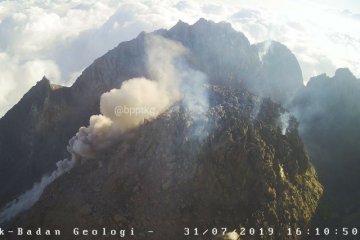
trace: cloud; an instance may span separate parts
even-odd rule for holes
[[[101,26],[104,21],[106,21],[113,11],[106,4],[98,3],[88,4],[86,8],[75,4],[75,0],[73,4],[65,3],[63,4],[59,1],[54,1],[53,5],[44,1],[36,1],[36,4],[32,5],[18,1],[13,1],[12,6],[8,6],[8,11],[3,10],[1,18],[0,36],[3,40],[1,43],[1,48],[12,53],[26,53],[30,54],[42,50],[46,50],[70,38],[75,37],[81,32]],[[2,6],[2,10],[7,7]]]
[[[39,80],[44,74],[50,78],[55,80],[59,80],[61,75],[60,71],[57,66],[53,61],[49,60],[32,60],[24,62],[20,62],[19,60],[12,58],[5,53],[0,53],[0,86],[1,84],[0,93],[0,113],[3,113],[13,106],[24,94],[29,88],[33,86],[35,82]]]
[[[272,39],[281,42],[294,52],[298,59],[303,72],[305,82],[311,77],[325,72],[332,76],[336,68],[347,66],[357,75],[360,76],[360,69],[357,67],[360,63],[360,59],[356,57],[360,54],[360,35],[353,30],[360,27],[360,23],[346,17],[337,9],[331,8],[329,4],[323,5],[310,2],[306,4],[293,1],[289,6],[283,6],[279,8],[275,5],[272,7],[251,9],[242,9],[237,12],[231,17],[231,21],[236,29],[243,31],[249,38],[251,42],[262,41],[268,39]],[[334,34],[338,37],[336,40]]]
[[[69,74],[69,79],[71,74],[64,71],[62,59],[53,54],[55,49],[61,46],[66,46],[80,35],[90,29],[95,29],[101,26],[112,14],[114,10],[110,7],[115,5],[108,1],[106,4],[87,1],[86,4],[78,4],[77,1],[36,1],[33,3],[26,1],[1,1],[0,6],[0,69],[2,74],[0,76],[0,117],[4,114],[38,81],[45,75],[55,83],[64,83],[63,77]],[[79,67],[76,70],[78,71],[84,67]]]
[[[332,5],[326,2],[305,0],[284,2],[279,0],[265,1],[256,0],[250,3],[228,0],[222,1],[216,0],[201,2],[193,0],[185,1],[152,1],[148,0],[136,1],[125,0],[120,2],[114,0],[96,1],[80,1],[76,0],[64,1],[0,1],[0,49],[3,65],[8,66],[5,74],[0,74],[1,89],[0,116],[16,102],[38,80],[44,75],[53,74],[49,79],[59,84],[71,85],[77,75],[96,58],[102,55],[122,41],[130,40],[142,31],[150,32],[156,29],[171,27],[180,19],[191,24],[202,17],[216,21],[229,21],[236,30],[244,32],[252,43],[273,39],[281,42],[294,52],[298,59],[302,68],[305,81],[312,76],[325,72],[331,76],[338,67],[349,67],[356,75],[360,77],[360,31],[353,31],[360,28],[359,14],[350,2],[345,2],[340,5]],[[27,77],[19,74],[27,62],[41,62],[43,66]],[[12,94],[14,88],[21,89],[12,98],[4,97]]]

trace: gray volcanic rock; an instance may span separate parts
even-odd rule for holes
[[[170,30],[160,30],[156,32],[164,37],[178,41],[191,50],[194,58],[193,63],[202,71],[208,75],[211,83],[239,87],[245,87],[258,95],[265,97],[269,97],[274,101],[286,105],[290,103],[297,91],[304,87],[302,73],[300,66],[295,56],[287,47],[280,43],[275,41],[268,41],[251,45],[245,35],[234,30],[229,23],[224,22],[216,23],[201,19],[192,26],[180,21]]]
[[[193,62],[199,69],[207,74],[211,83],[215,83],[228,84],[239,86],[245,81],[249,81],[255,77],[256,70],[259,65],[257,54],[253,51],[249,42],[245,35],[234,30],[229,23],[222,22],[216,23],[201,19],[193,25],[189,25],[180,21],[172,28],[167,31],[158,31],[157,33],[167,38],[181,42],[186,47],[190,49],[194,57]]]
[[[39,202],[30,210],[15,221],[12,225],[27,228],[39,227],[62,230],[63,238],[72,238],[71,229],[75,227],[100,229],[105,226],[109,229],[127,228],[134,227],[137,234],[133,239],[184,239],[184,227],[198,227],[202,228],[227,227],[231,231],[240,227],[238,226],[260,228],[274,227],[276,233],[272,236],[265,235],[263,239],[278,239],[285,234],[287,228],[306,227],[316,208],[322,192],[322,187],[318,181],[314,169],[309,161],[298,133],[296,119],[291,119],[285,136],[276,121],[284,109],[267,99],[260,102],[258,98],[244,90],[232,90],[224,87],[208,86],[210,107],[206,115],[200,116],[187,110],[180,102],[151,122],[147,122],[138,128],[126,133],[110,148],[60,178],[47,188]],[[101,236],[101,239],[111,239],[111,236]],[[153,234],[146,233],[147,230],[154,230]],[[207,239],[213,239],[212,235],[206,235]],[[251,235],[240,239],[252,239]],[[88,239],[87,235],[78,239]],[[295,235],[286,239],[296,239]],[[43,236],[37,239],[47,239]]]
[[[276,102],[288,105],[299,90],[304,87],[302,73],[300,66],[295,56],[287,47],[280,43],[275,41],[266,41],[253,46],[257,51],[261,60],[261,69],[259,75],[258,81],[250,81],[248,85],[250,90],[263,96],[267,96]]]

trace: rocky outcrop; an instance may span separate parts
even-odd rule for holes
[[[287,106],[292,100],[299,90],[300,90],[304,87],[302,73],[300,66],[295,56],[287,47],[280,43],[275,41],[266,41],[264,42],[253,45],[260,59],[261,65],[258,77],[248,83],[247,85],[250,90],[262,96],[269,97],[276,102],[281,103]]]
[[[184,46],[191,50],[193,54],[193,63],[198,69],[207,74],[211,83],[220,84],[218,83],[236,86],[242,85],[244,81],[254,79],[256,70],[259,66],[257,55],[252,51],[250,43],[244,34],[235,31],[230,24],[225,22],[216,23],[201,19],[193,25],[189,25],[180,21],[171,29],[167,31],[162,30],[156,33],[173,40],[181,42]]]

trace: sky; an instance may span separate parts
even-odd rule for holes
[[[101,1],[93,0],[20,0],[0,1],[0,118],[38,81],[45,75],[52,83],[70,86],[86,67],[99,57],[122,42],[134,38],[142,31],[148,32],[161,28],[171,28],[180,19],[191,24],[202,17],[216,22],[223,21],[230,22],[235,29],[244,33],[252,44],[268,40],[282,41],[296,56],[302,69],[305,83],[313,76],[325,73],[332,76],[338,67],[348,67],[359,79],[360,75],[360,2],[356,0],[287,0],[255,0],[251,1],[241,0],[210,0],[206,1],[190,0],[122,0],[105,0]]]

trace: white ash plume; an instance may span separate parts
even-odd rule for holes
[[[56,179],[72,168],[76,161],[72,160],[65,159],[56,163],[57,169],[50,174],[43,176],[40,182],[34,184],[32,188],[24,193],[14,200],[10,202],[1,210],[0,215],[0,225],[10,220],[17,215],[22,212],[26,210],[31,208],[39,199],[43,192],[46,187]]]
[[[182,79],[180,71],[177,67],[177,61],[187,53],[187,49],[177,42],[171,41],[161,37],[151,35],[146,38],[147,64],[148,71],[152,80],[143,78],[134,78],[123,82],[119,89],[113,89],[101,96],[100,105],[100,115],[91,116],[89,126],[80,128],[79,132],[71,139],[72,152],[84,158],[90,158],[98,151],[100,151],[109,146],[117,136],[129,129],[136,127],[144,122],[144,120],[150,120],[156,117],[181,98],[181,91],[180,87]]]
[[[278,121],[279,126],[281,129],[282,134],[285,135],[289,126],[290,117],[291,117],[290,113],[288,112],[284,112],[280,114]]]
[[[250,113],[250,115],[251,119],[255,119],[257,118],[261,108],[262,101],[263,99],[257,96],[254,96],[253,99],[252,105],[252,109]]]
[[[268,53],[271,49],[272,43],[272,41],[271,40],[267,40],[259,50],[258,52],[258,56],[261,63],[263,63],[263,60],[264,58]]]

